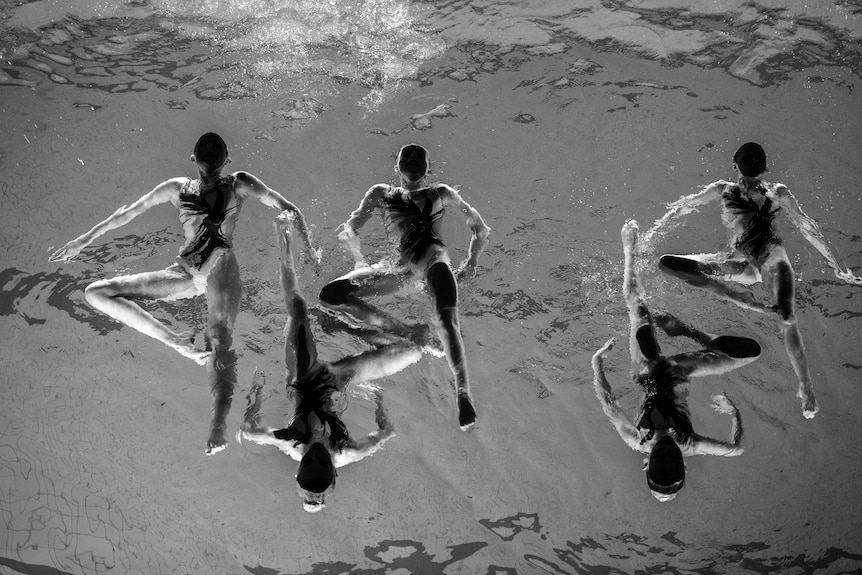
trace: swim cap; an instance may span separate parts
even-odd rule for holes
[[[733,160],[741,174],[747,177],[756,177],[766,171],[766,155],[764,149],[758,144],[753,142],[749,142],[742,145],[733,156]]]
[[[207,132],[200,136],[195,145],[193,149],[193,153],[198,151],[197,150],[202,141],[213,138],[218,140],[224,148],[226,153],[228,152],[228,148],[225,142],[222,137],[218,134],[213,132]]]
[[[402,161],[403,157],[406,152],[418,152],[421,157],[420,163],[422,163],[421,174],[418,174],[414,181],[417,181],[428,174],[429,166],[429,155],[427,149],[420,145],[411,143],[402,147],[399,151],[396,163],[396,168],[403,173]]]

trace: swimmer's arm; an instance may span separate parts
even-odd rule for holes
[[[295,226],[307,248],[319,262],[320,254],[315,250],[311,241],[310,232],[303,215],[300,209],[278,192],[270,188],[255,176],[247,172],[240,171],[235,173],[236,179],[236,188],[237,192],[248,195],[257,199],[264,205],[277,209],[281,212],[288,212],[292,218]]]
[[[454,205],[458,207],[465,217],[466,223],[472,233],[470,244],[468,250],[468,256],[459,267],[460,271],[470,271],[476,267],[479,257],[489,242],[489,237],[491,229],[485,222],[479,212],[467,203],[453,187],[442,184],[438,188],[443,205]]]
[[[368,221],[376,208],[380,206],[383,192],[387,189],[387,185],[379,184],[370,188],[366,193],[357,209],[353,211],[345,222],[336,229],[338,239],[342,242],[351,254],[355,262],[355,267],[365,267],[367,264],[361,252],[359,236],[355,233]]]
[[[604,412],[614,426],[617,432],[626,444],[631,448],[637,450],[639,449],[639,435],[633,424],[629,420],[614,397],[612,389],[605,375],[603,365],[604,358],[616,343],[615,338],[611,338],[592,356],[592,365],[594,373],[594,390],[597,397],[602,406]]]
[[[302,451],[296,446],[294,441],[290,441],[277,438],[274,434],[277,430],[271,427],[263,428],[249,426],[244,422],[236,434],[236,441],[241,444],[243,439],[262,445],[271,445],[276,447],[281,451],[287,454],[296,461],[302,460]]]
[[[852,284],[862,285],[862,278],[855,276],[845,264],[843,269],[830,249],[817,222],[803,211],[799,205],[797,200],[785,186],[778,184],[775,189],[774,193],[780,204],[786,211],[791,221],[814,248],[822,255],[833,270],[836,277]]]
[[[395,430],[388,417],[382,403],[382,394],[378,391],[375,395],[376,410],[375,415],[378,430],[357,441],[353,440],[339,453],[333,458],[336,467],[340,467],[360,460],[378,451],[390,438],[395,436]]]
[[[719,198],[724,187],[728,182],[721,180],[705,186],[701,191],[687,196],[683,196],[667,205],[668,210],[660,219],[656,220],[650,229],[641,235],[641,242],[650,242],[657,240],[657,234],[665,234],[679,225],[679,219],[686,215],[697,211],[698,207],[705,205]]]
[[[106,219],[97,224],[93,228],[54,252],[50,257],[49,261],[63,262],[71,260],[96,239],[109,231],[120,227],[126,224],[142,213],[157,205],[169,202],[178,203],[179,193],[188,178],[175,178],[163,182],[129,206],[122,206]]]
[[[732,420],[730,442],[725,442],[694,434],[693,442],[690,455],[710,455],[737,456],[742,454],[744,450],[741,446],[743,431],[739,410],[731,400],[724,394],[712,396],[713,402],[711,406],[715,411],[731,415]]]
[[[351,382],[366,382],[391,375],[400,371],[422,358],[422,350],[414,344],[403,343],[385,346],[343,359],[333,363],[330,368],[338,377],[339,381],[337,385],[341,389]]]

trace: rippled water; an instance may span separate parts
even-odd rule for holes
[[[740,142],[760,140],[770,155],[770,179],[786,183],[822,229],[839,260],[862,271],[860,236],[862,9],[851,1],[409,2],[386,0],[361,2],[8,0],[0,4],[0,367],[0,573],[83,573],[850,573],[862,569],[859,425],[862,316],[859,288],[840,282],[785,219],[779,229],[797,272],[798,313],[822,410],[812,422],[801,418],[795,384],[774,317],[753,316],[663,277],[654,267],[656,251],[717,251],[725,242],[716,207],[704,208],[645,252],[641,269],[651,308],[665,308],[712,332],[751,335],[763,343],[763,357],[741,370],[692,382],[691,404],[697,431],[722,438],[729,422],[708,410],[709,395],[725,390],[742,410],[745,453],[739,458],[691,458],[686,488],[674,502],[661,505],[649,495],[640,470],[642,458],[621,443],[593,396],[589,357],[610,336],[625,340],[628,320],[622,298],[621,224],[633,216],[645,227],[664,213],[665,204],[717,178],[730,178],[730,157]],[[311,303],[322,285],[351,267],[333,234],[370,184],[392,181],[394,153],[403,143],[419,141],[431,150],[433,177],[458,186],[494,230],[477,278],[461,290],[462,325],[481,422],[466,435],[457,426],[448,367],[431,357],[382,383],[398,435],[380,453],[343,470],[325,511],[306,515],[293,489],[295,464],[279,453],[235,444],[213,458],[203,456],[210,402],[204,371],[160,345],[92,311],[83,300],[83,287],[100,277],[164,268],[176,254],[181,229],[171,208],[155,209],[91,246],[73,264],[49,264],[50,252],[168,177],[194,174],[188,155],[197,135],[211,129],[226,136],[235,168],[253,172],[302,207],[325,254],[322,274],[298,270]],[[270,210],[247,204],[236,235],[244,292],[236,333],[240,380],[228,426],[237,429],[254,368],[271,375],[262,417],[276,425],[289,407],[280,386],[282,312]],[[315,310],[315,328],[323,358],[333,360],[368,347]],[[204,330],[206,305],[196,300],[153,307],[179,329]],[[634,416],[640,395],[628,382],[627,350],[622,344],[607,364],[628,415]],[[355,389],[346,421],[357,436],[373,427],[372,405]],[[463,255],[469,236],[456,215],[449,214],[444,232],[454,260]],[[409,295],[380,302],[413,321],[428,312],[421,296]],[[383,253],[380,227],[368,223],[365,246]],[[668,352],[690,348],[669,339]]]

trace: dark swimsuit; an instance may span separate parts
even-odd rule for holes
[[[202,193],[201,180],[195,179],[189,180],[180,192],[180,221],[184,224],[190,222],[197,225],[194,237],[180,253],[180,257],[199,270],[204,265],[217,248],[231,248],[230,242],[224,237],[221,227],[228,215],[240,207],[240,200],[234,192],[236,178],[232,175],[218,179],[213,185],[215,189],[213,206],[209,204]]]
[[[273,434],[276,438],[306,444],[310,442],[312,435],[312,427],[309,421],[309,417],[313,412],[320,421],[324,427],[329,426],[329,444],[332,449],[340,451],[346,446],[350,439],[347,428],[336,412],[333,395],[341,391],[334,385],[332,375],[325,364],[317,364],[314,370],[305,374],[290,386],[297,395],[297,406],[293,416],[287,428],[277,430]]]
[[[424,255],[428,248],[432,245],[444,246],[442,239],[436,234],[435,225],[445,212],[445,208],[432,212],[435,201],[427,192],[434,192],[438,201],[440,197],[439,193],[435,187],[424,188],[421,192],[426,193],[424,208],[420,209],[413,201],[406,197],[401,188],[392,187],[383,195],[384,213],[384,223],[387,233],[390,237],[401,235],[399,250],[402,258],[408,258],[411,263],[416,264]]]
[[[736,217],[742,216],[747,218],[747,222],[742,233],[736,240],[733,247],[748,258],[760,263],[774,246],[782,244],[781,240],[775,233],[773,227],[773,221],[780,207],[772,209],[772,200],[767,196],[760,207],[753,199],[743,196],[740,187],[736,185],[726,186],[722,194],[725,210]],[[759,184],[757,189],[765,195],[763,184]]]
[[[680,445],[690,442],[693,432],[689,411],[682,395],[674,388],[688,382],[686,378],[675,371],[672,366],[668,364],[666,359],[662,358],[651,364],[648,374],[639,375],[636,380],[645,393],[645,399],[639,414],[635,421],[636,428],[647,430],[646,434],[641,440],[641,445],[651,439],[656,430],[669,430]]]

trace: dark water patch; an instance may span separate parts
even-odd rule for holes
[[[83,302],[82,291],[90,282],[61,272],[29,274],[16,268],[8,268],[0,272],[0,316],[18,315],[30,325],[43,324],[47,322],[46,310],[39,308],[42,303],[64,312],[77,321],[87,324],[101,336],[120,328],[120,324],[94,311]]]

